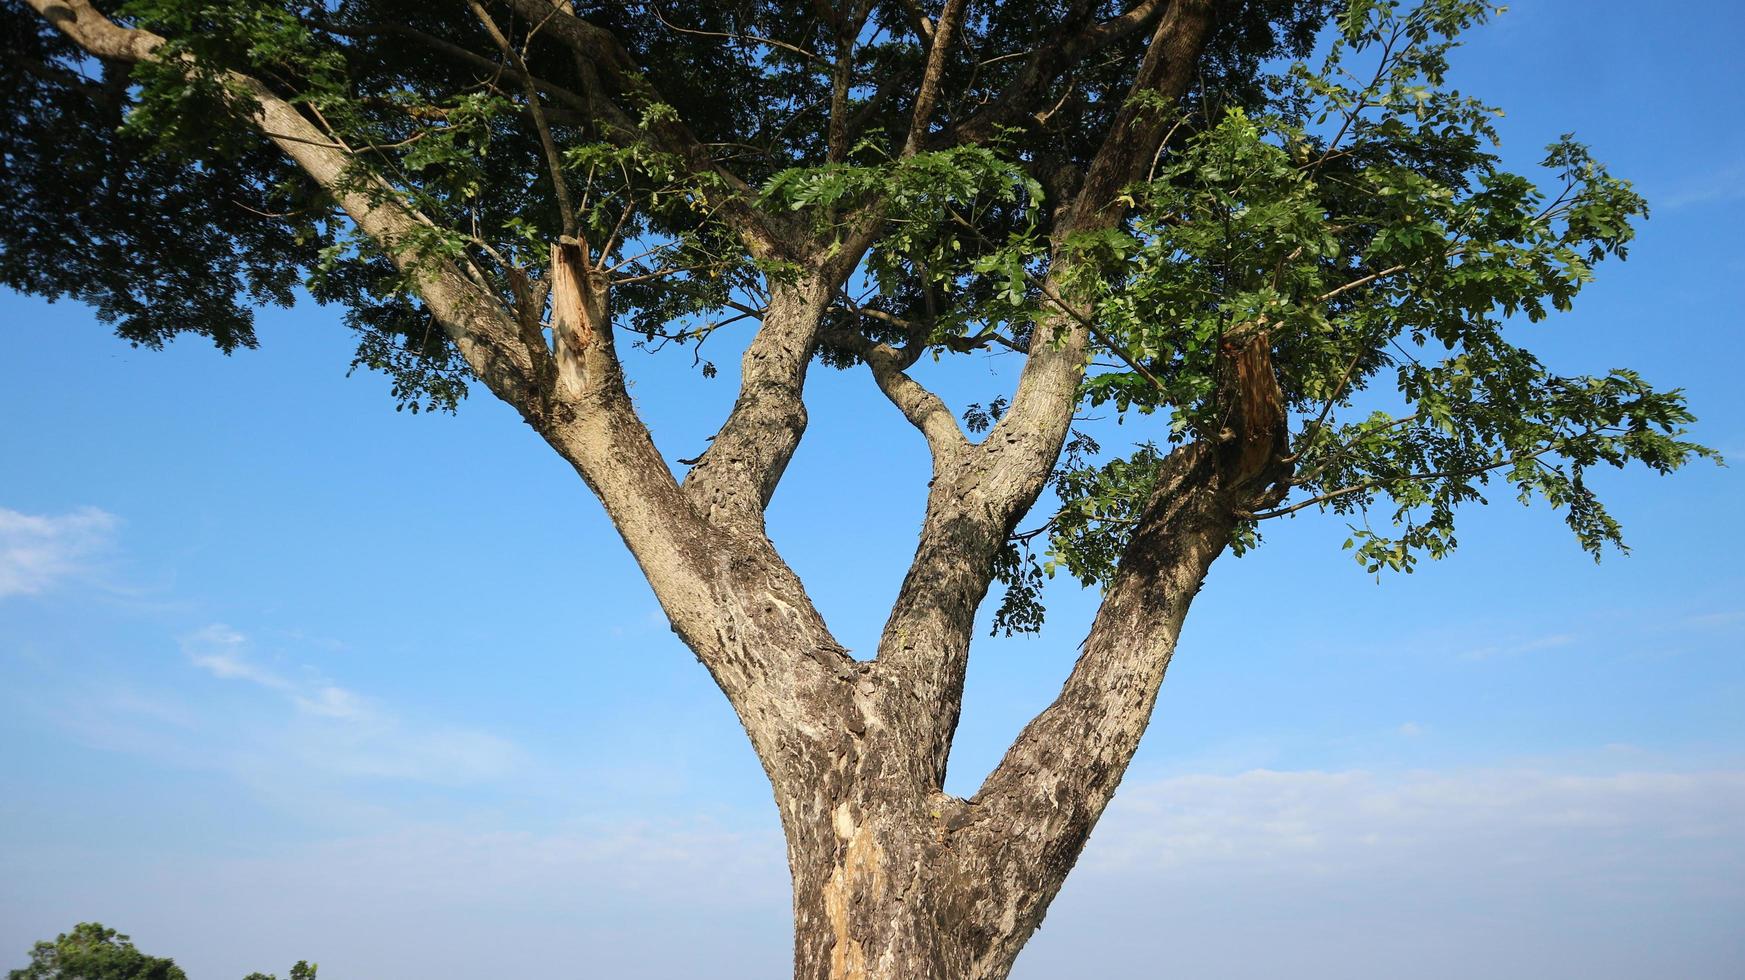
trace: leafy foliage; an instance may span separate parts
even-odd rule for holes
[[[299,0],[99,0],[105,14],[167,36],[166,59],[133,67],[90,60],[22,4],[0,11],[7,57],[0,74],[12,95],[0,120],[0,152],[8,162],[0,202],[12,218],[0,232],[0,281],[28,293],[86,301],[134,343],[158,347],[180,332],[208,336],[224,351],[254,346],[253,307],[290,304],[300,283],[321,302],[341,304],[361,341],[354,365],[386,372],[400,407],[453,409],[466,390],[461,362],[408,285],[278,153],[244,126],[216,124],[247,112],[222,72],[244,70],[271,83],[359,156],[353,186],[399,197],[431,218],[426,253],[463,261],[486,287],[512,304],[520,282],[538,283],[548,262],[545,245],[566,229],[531,110],[492,38],[465,6],[382,0],[312,3]],[[588,235],[616,241],[619,314],[648,341],[697,342],[715,329],[734,290],[755,292],[764,269],[727,245],[711,213],[712,177],[683,172],[640,136],[681,119],[746,181],[769,187],[772,208],[803,206],[827,224],[852,193],[890,180],[889,134],[903,132],[911,94],[880,82],[918,70],[923,53],[900,2],[874,2],[847,92],[862,141],[850,159],[831,164],[820,115],[835,82],[825,61],[841,40],[805,1],[737,2],[687,8],[678,24],[647,5],[580,2],[575,13],[613,33],[666,101],[632,95],[639,119],[601,119],[578,94],[590,84],[562,46],[534,41],[534,25],[500,17],[530,71],[552,82],[540,100]],[[1257,0],[1239,7],[1217,43],[1213,70],[1232,74],[1283,44],[1307,44],[1325,0]],[[1049,24],[1086,13],[1078,3],[1006,4],[973,2],[963,30],[966,50],[1025,50],[1047,41]],[[1017,156],[1075,158],[1128,79],[1119,51],[1075,87],[1072,126],[1028,130]],[[965,115],[1011,84],[1022,63],[1013,58],[978,67],[971,58],[948,66],[954,113]],[[1002,164],[969,152],[897,165],[895,178],[920,191],[928,178],[978,180]],[[924,245],[899,241],[881,254],[919,255]],[[899,192],[888,206],[920,205]]]
[[[5,160],[5,178],[0,181],[0,207],[8,217],[0,231],[0,278],[8,287],[52,298],[71,297],[90,304],[124,339],[157,348],[178,332],[205,336],[225,351],[254,346],[253,307],[266,304],[289,305],[300,276],[323,246],[325,232],[304,222],[263,218],[254,212],[293,211],[309,192],[275,150],[256,141],[235,141],[221,154],[196,151],[194,137],[151,134],[123,125],[132,101],[134,83],[125,67],[91,63],[27,9],[9,9],[0,16],[0,81],[11,95],[0,110],[0,159]],[[189,120],[212,108],[201,92],[189,91],[183,103]]]
[[[186,980],[186,974],[169,959],[149,956],[136,950],[129,937],[95,923],[79,923],[71,932],[62,934],[53,941],[40,941],[34,945],[29,966],[8,972],[8,980]]]
[[[1448,63],[1461,35],[1497,12],[1484,0],[1252,0],[1224,5],[1186,100],[1138,99],[1136,111],[1165,114],[1169,134],[1148,171],[1116,201],[1120,218],[1068,235],[1059,223],[1129,94],[1147,32],[1108,33],[1088,58],[1067,49],[1128,5],[1084,0],[968,1],[957,54],[943,61],[934,123],[909,139],[926,44],[906,2],[874,0],[833,21],[808,0],[747,0],[686,6],[575,2],[574,13],[613,44],[585,57],[504,1],[478,7],[385,0],[132,0],[98,5],[116,19],[169,37],[165,58],[133,68],[88,59],[27,10],[0,12],[12,98],[1,112],[0,281],[29,293],[86,300],[133,342],[156,346],[185,331],[207,336],[225,351],[254,345],[252,307],[308,295],[341,306],[359,341],[353,366],[385,372],[401,408],[451,411],[467,393],[468,369],[418,296],[409,270],[438,259],[515,317],[531,344],[544,343],[554,242],[579,239],[610,286],[613,318],[649,349],[688,344],[705,376],[715,373],[698,349],[715,331],[758,316],[772,289],[803,271],[783,247],[750,245],[736,229],[765,226],[829,259],[864,232],[872,243],[826,320],[821,358],[848,367],[870,341],[937,358],[1056,342],[1044,325],[1081,320],[1094,338],[1081,406],[1135,424],[1127,447],[1074,438],[1052,483],[1059,510],[997,557],[1006,592],[995,629],[1039,628],[1041,584],[1060,568],[1085,585],[1107,583],[1174,445],[1225,438],[1228,352],[1267,342],[1292,421],[1290,498],[1248,518],[1233,544],[1252,548],[1265,521],[1319,507],[1345,516],[1352,551],[1368,570],[1403,569],[1455,547],[1455,511],[1497,488],[1559,508],[1584,549],[1621,545],[1619,529],[1589,487],[1590,469],[1637,462],[1662,472],[1709,452],[1684,438],[1685,401],[1622,368],[1597,377],[1559,375],[1519,343],[1527,324],[1570,306],[1602,260],[1624,257],[1646,203],[1569,136],[1548,147],[1542,180],[1507,171],[1496,151],[1495,108],[1448,85]],[[353,159],[340,190],[399,203],[423,219],[395,262],[239,119],[251,105],[227,78],[247,71],[292,103]],[[975,436],[994,425],[1006,403],[997,399],[964,415]]]
[[[1339,17],[1340,34],[1318,67],[1299,62],[1266,82],[1272,98],[1265,110],[1202,107],[1197,131],[1159,162],[1153,178],[1129,190],[1136,217],[1124,226],[1069,242],[1080,258],[1072,295],[1090,306],[1100,349],[1121,367],[1090,373],[1083,386],[1086,405],[1168,418],[1168,440],[1217,439],[1230,409],[1221,400],[1222,351],[1265,336],[1296,426],[1292,499],[1256,521],[1320,506],[1353,520],[1348,547],[1368,570],[1411,570],[1419,556],[1441,557],[1454,547],[1457,505],[1482,500],[1493,481],[1558,508],[1586,551],[1622,545],[1620,530],[1588,485],[1587,470],[1636,462],[1663,473],[1711,452],[1681,435],[1692,418],[1680,392],[1658,392],[1628,369],[1594,377],[1558,375],[1509,338],[1553,311],[1567,310],[1600,261],[1625,255],[1635,221],[1647,216],[1643,199],[1567,135],[1547,149],[1551,191],[1503,169],[1495,152],[1494,108],[1446,86],[1447,61],[1459,34],[1493,14],[1487,3],[1433,0],[1415,6],[1360,0]],[[1130,455],[1092,465],[1068,461],[1055,480],[1062,506],[1050,525],[1047,571],[1063,566],[1087,585],[1108,580],[1161,457],[1157,446],[1143,441]],[[1251,521],[1235,543],[1239,551],[1256,541]]]
[[[9,971],[7,980],[186,980],[186,973],[170,959],[150,956],[139,951],[128,936],[93,922],[81,923],[52,941],[40,941],[34,944],[29,966]],[[287,980],[316,980],[317,970],[315,965],[300,961],[290,969]],[[242,980],[278,980],[277,976],[254,972]]]

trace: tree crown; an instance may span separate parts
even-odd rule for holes
[[[22,291],[87,300],[128,340],[156,347],[178,333],[203,334],[224,350],[253,346],[252,305],[291,302],[298,289],[341,307],[360,340],[355,364],[388,372],[401,407],[453,410],[478,369],[425,293],[431,270],[453,271],[474,303],[505,312],[533,353],[521,384],[540,387],[555,313],[556,242],[577,243],[618,324],[649,346],[692,345],[769,311],[772,294],[836,263],[816,354],[835,366],[1051,347],[1068,327],[1089,333],[1078,404],[1133,420],[1138,437],[1119,447],[1087,430],[1070,437],[1052,479],[1057,511],[1008,541],[995,565],[1007,588],[996,629],[1036,629],[1041,580],[1061,568],[1088,584],[1109,582],[1172,443],[1230,441],[1240,398],[1233,351],[1265,345],[1289,427],[1285,474],[1238,528],[1238,550],[1256,544],[1264,521],[1320,506],[1351,520],[1349,547],[1369,570],[1402,569],[1454,547],[1454,511],[1496,484],[1561,509],[1581,545],[1594,553],[1622,539],[1585,478],[1590,467],[1638,462],[1664,472],[1708,451],[1684,438],[1685,400],[1622,368],[1597,377],[1557,375],[1514,339],[1520,324],[1568,307],[1603,258],[1623,257],[1645,202],[1568,135],[1547,148],[1544,183],[1505,169],[1495,149],[1494,108],[1447,85],[1448,60],[1460,34],[1496,12],[1481,0],[1255,0],[1218,6],[1182,94],[1155,85],[1150,25],[1195,3],[953,0],[935,20],[907,1],[626,4],[531,0],[479,3],[136,0],[96,7],[159,44],[149,59],[95,58],[28,12],[4,16],[11,99],[0,135],[8,170],[1,184],[0,279]],[[325,142],[346,164],[321,182],[241,123],[269,96],[295,106]],[[390,236],[359,226],[348,199],[414,216]],[[963,416],[972,434],[996,426],[1009,402],[1001,397]]]
[[[149,956],[136,949],[128,936],[96,923],[81,923],[52,941],[45,940],[34,943],[29,966],[8,972],[9,980],[186,980],[186,974],[170,959]]]

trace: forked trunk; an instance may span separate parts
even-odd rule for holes
[[[795,980],[1000,980],[1008,975],[1018,950],[1034,928],[1025,906],[1039,922],[1041,909],[1032,899],[1056,893],[1066,870],[1036,867],[1028,880],[987,881],[976,869],[986,864],[974,854],[973,835],[961,833],[969,804],[940,794],[925,807],[913,799],[880,797],[876,793],[837,803],[824,827],[789,828],[789,859],[794,881]]]
[[[856,692],[844,731],[770,768],[787,836],[794,890],[795,980],[1002,980],[1027,940],[1034,933],[1109,802],[1145,731],[1186,612],[1212,563],[1228,544],[1239,511],[1276,494],[1282,471],[1269,461],[1279,455],[1277,387],[1255,382],[1233,418],[1241,438],[1180,448],[1161,466],[1155,490],[1123,557],[1123,572],[1106,596],[1076,665],[1055,701],[1027,726],[976,795],[968,801],[942,794],[943,760],[928,743],[926,719],[956,708],[931,702],[917,712],[917,689],[870,663],[844,675]],[[1234,378],[1270,380],[1263,354],[1238,357]]]

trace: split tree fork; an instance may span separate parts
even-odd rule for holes
[[[846,174],[877,119],[896,168],[947,151],[1047,137],[1022,166],[1046,203],[1035,253],[1016,267],[1014,291],[1033,300],[1027,330],[936,337],[934,282],[923,283],[913,311],[857,306],[846,288],[897,226],[882,190],[853,196],[832,222],[768,203],[765,176],[743,177],[728,142],[703,138],[670,104],[611,17],[579,14],[570,0],[496,0],[453,4],[476,45],[431,33],[423,20],[321,23],[311,30],[332,41],[404,44],[511,102],[551,198],[542,255],[527,261],[445,225],[446,216],[306,96],[268,70],[210,60],[203,48],[109,16],[87,0],[26,0],[34,11],[105,68],[171,67],[221,86],[238,123],[272,145],[394,266],[474,377],[519,413],[598,496],[679,635],[731,701],[774,788],[794,882],[795,974],[799,980],[990,980],[1005,977],[1079,855],[1139,745],[1190,602],[1215,559],[1260,515],[1510,467],[1517,480],[1555,481],[1528,466],[1546,455],[1584,453],[1633,424],[1628,415],[1563,404],[1548,428],[1488,463],[1369,475],[1334,448],[1334,408],[1385,362],[1377,351],[1398,332],[1337,332],[1318,356],[1330,366],[1286,378],[1279,358],[1302,357],[1301,324],[1396,283],[1419,289],[1479,254],[1458,236],[1401,262],[1316,267],[1338,281],[1292,287],[1305,247],[1266,260],[1274,293],[1294,292],[1297,315],[1264,312],[1222,325],[1204,345],[1191,400],[1171,392],[1190,372],[1161,347],[1109,336],[1108,305],[1138,293],[1138,280],[1106,275],[1083,242],[1130,231],[1142,200],[1131,188],[1157,178],[1222,29],[1319,24],[1327,3],[1136,0],[1110,14],[1108,4],[1071,0],[1032,47],[1003,54],[969,50],[967,37],[987,37],[995,8],[968,0],[820,0],[796,6],[806,41],[687,26],[671,5],[645,4],[643,29],[753,49],[806,66],[822,94],[805,165]],[[1058,468],[1094,353],[1118,358],[1161,404],[1216,406],[1154,464],[1127,512],[1101,607],[1059,696],[1027,725],[972,798],[943,792],[975,620],[1017,529]],[[678,272],[624,259],[631,212],[606,225],[586,220],[590,199],[564,135],[579,131],[618,146],[647,146],[687,181],[698,210],[763,271],[759,306],[723,300],[759,323],[743,352],[738,399],[706,450],[677,481],[630,401],[616,346],[625,291]],[[821,350],[855,358],[926,441],[933,470],[918,545],[873,660],[856,660],[837,642],[765,532],[764,513],[805,430],[804,380]],[[1023,370],[1008,405],[978,442],[908,370],[930,346],[969,351],[995,342],[1023,353]],[[1345,128],[1293,158],[1259,138],[1246,152],[1302,182],[1352,163],[1342,140],[1370,105],[1346,104]],[[898,19],[910,33],[918,60],[868,92],[869,38]],[[1696,449],[1672,443],[1623,453],[1667,469]],[[1283,506],[1291,492],[1340,475],[1355,487]],[[1193,127],[1210,145],[1246,123],[1203,116]],[[909,342],[884,341],[860,319],[898,326]],[[1556,387],[1537,375],[1521,382],[1522,400]],[[1236,282],[1234,256],[1212,262],[1221,283]],[[1444,3],[1451,25],[1484,5]],[[1651,421],[1681,420],[1682,403],[1667,401]],[[963,97],[997,70],[1000,89]],[[1411,414],[1379,432],[1417,431]],[[1277,53],[1269,32],[1247,55]],[[1097,122],[1087,145],[1072,119]],[[1086,277],[1115,285],[1113,294],[1085,288]],[[1335,252],[1351,225],[1326,232]],[[1568,220],[1555,204],[1535,221]],[[1407,28],[1387,42],[1423,42]],[[1253,217],[1232,209],[1224,227]],[[1326,221],[1319,205],[1300,220]]]

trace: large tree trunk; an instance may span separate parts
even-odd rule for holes
[[[954,926],[941,876],[944,846],[940,822],[928,818],[921,801],[904,792],[873,793],[835,802],[822,798],[829,819],[787,828],[789,861],[794,881],[795,980],[856,980],[969,977],[968,965],[977,952],[973,939]]]
[[[1034,865],[996,881],[981,878],[988,866],[978,835],[968,834],[971,804],[948,796],[874,785],[857,787],[853,795],[839,796],[803,789],[783,803],[784,812],[802,811],[825,818],[787,823],[789,864],[794,879],[795,980],[998,980],[1007,976],[1017,951],[1033,929],[1047,901],[1027,915],[1033,898],[1057,893],[1070,865]]]

